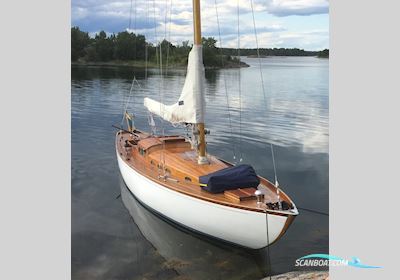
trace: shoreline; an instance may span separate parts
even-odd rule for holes
[[[144,61],[121,61],[99,62],[91,62],[79,61],[71,62],[71,66],[90,67],[123,67],[142,68],[146,68],[146,65]],[[241,61],[240,66],[234,62],[230,62],[223,66],[225,67],[215,66],[205,66],[205,69],[210,70],[227,69],[240,68],[251,67],[246,63]],[[187,69],[187,64],[171,64],[167,67],[163,67],[164,69],[168,68],[169,69]],[[147,68],[152,69],[159,68],[159,65],[153,62],[148,62]]]

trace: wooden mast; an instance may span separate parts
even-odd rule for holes
[[[193,0],[193,16],[194,38],[194,44],[198,46],[202,45],[201,27],[200,4],[200,0]],[[201,164],[207,164],[208,162],[206,155],[206,151],[205,130],[205,124],[203,123],[199,123],[198,122],[197,127],[199,134],[199,143],[198,152],[199,154],[198,159],[198,163]]]

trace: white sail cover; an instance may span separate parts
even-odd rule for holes
[[[172,123],[204,123],[204,71],[204,67],[202,57],[202,45],[193,45],[192,49],[189,54],[186,79],[178,102],[172,105],[166,105],[146,97],[144,100],[144,105],[150,112],[155,114]]]

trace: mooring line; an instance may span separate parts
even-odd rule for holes
[[[297,207],[296,205],[297,209],[299,209],[305,211],[311,212],[317,214],[328,216],[329,216],[329,213],[322,212],[317,210],[310,209],[301,207]]]

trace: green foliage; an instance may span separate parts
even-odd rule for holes
[[[139,35],[125,31],[117,34],[115,38],[115,58],[118,60],[145,60],[145,47],[146,45],[145,36]]]
[[[317,56],[318,52],[316,51],[306,51],[302,49],[294,48],[260,48],[259,50],[260,56]],[[240,55],[243,56],[257,56],[257,50],[258,49],[255,48],[251,49],[240,49]],[[238,52],[237,49],[229,48],[223,48],[223,53],[227,55],[231,55],[236,56]]]
[[[203,53],[203,62],[206,67],[217,66],[222,66],[221,59],[221,58],[218,54],[220,53],[219,52],[216,46],[217,41],[213,38],[212,37],[206,38],[202,37]]]
[[[95,61],[102,61],[104,62],[112,60],[114,57],[114,52],[115,36],[113,35],[112,34],[109,38],[103,30],[100,33],[95,36],[94,45],[95,52],[94,57]]]
[[[214,38],[210,37],[206,38],[204,37],[203,36],[202,41],[203,48],[208,49],[216,50],[217,49],[216,46],[216,42],[217,42]]]
[[[162,65],[166,66],[187,64],[187,58],[192,46],[189,45],[189,41],[183,41],[181,45],[174,45],[166,40],[155,46],[147,42],[144,35],[136,34],[125,31],[107,36],[106,32],[100,31],[94,38],[90,38],[87,32],[83,32],[77,27],[71,27],[71,55],[72,61],[97,62],[122,61],[145,61],[147,52],[147,61],[154,63],[160,63],[160,46],[161,50]],[[203,52],[203,62],[206,67],[237,67],[240,61],[237,57],[238,50],[231,48],[224,48],[220,49],[216,47],[217,40],[209,36],[208,38],[202,38]],[[281,48],[267,49],[259,49],[261,56],[268,56],[272,55],[279,56],[310,56],[329,57],[329,50],[324,50],[320,52],[311,52],[296,48],[290,49]],[[253,56],[257,55],[257,49],[240,49],[241,56]]]
[[[90,42],[90,39],[88,33],[80,31],[81,30],[77,27],[72,27],[71,30],[71,57],[72,61],[77,61],[80,57],[84,57],[86,55],[86,51],[85,50],[88,46]]]
[[[329,49],[325,49],[323,50],[318,53],[318,57],[321,58],[329,58]]]

